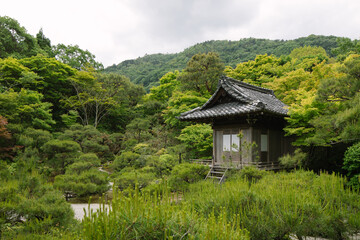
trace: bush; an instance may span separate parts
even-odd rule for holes
[[[75,194],[80,197],[93,195],[94,194],[101,194],[105,192],[110,188],[108,181],[108,174],[93,168],[85,171],[78,172],[74,169],[69,169],[65,175],[59,175],[55,177],[54,187],[60,190],[66,194]],[[80,166],[76,165],[74,168]]]
[[[22,232],[27,233],[48,233],[51,229],[58,228],[64,229],[70,226],[74,222],[73,218],[74,214],[70,204],[66,203],[62,194],[54,189],[51,185],[44,183],[37,173],[35,171],[30,175],[24,175],[20,177],[20,180],[10,180],[0,179],[0,239],[5,236],[9,239],[15,239],[12,236]]]
[[[307,155],[307,154],[302,152],[300,148],[296,149],[293,155],[287,154],[279,158],[280,164],[286,168],[291,169],[293,168],[304,167],[304,163],[306,159]]]
[[[80,155],[77,161],[85,162],[89,163],[95,167],[99,167],[100,165],[100,161],[96,154],[94,153],[86,153],[81,155]]]
[[[187,150],[192,158],[209,158],[209,156],[212,156],[213,138],[212,133],[213,135],[213,130],[209,124],[197,124],[188,126],[181,130],[181,134],[177,138],[186,145]]]
[[[135,186],[138,185],[138,188],[141,189],[147,186],[153,181],[156,179],[156,176],[154,172],[153,173],[153,168],[145,167],[146,168],[134,170],[136,169],[131,170],[126,172],[122,172],[119,176],[115,177],[114,181],[119,188],[119,189],[123,190],[128,188],[135,189]]]
[[[177,164],[178,160],[176,156],[168,154],[163,154],[159,156],[152,156],[150,160],[148,161],[148,165],[155,168],[156,174],[159,177],[161,177],[165,175],[169,175],[174,166]]]
[[[214,215],[219,217],[225,209],[228,221],[238,217],[242,227],[249,231],[252,239],[288,239],[290,234],[296,235],[299,240],[307,236],[320,237],[330,239],[346,239],[353,234],[357,234],[360,229],[360,210],[359,205],[360,197],[357,192],[351,191],[344,186],[344,179],[335,175],[323,174],[317,175],[312,172],[304,171],[298,171],[290,173],[283,173],[267,174],[258,181],[250,185],[243,179],[236,179],[220,185],[205,181],[192,185],[189,192],[184,193],[184,200],[183,204],[191,206],[201,215],[205,217]]]
[[[348,184],[352,187],[356,189],[360,189],[360,142],[348,148],[344,155],[344,158],[343,169],[346,170],[346,174],[349,179],[349,183]]]
[[[171,173],[168,180],[169,185],[172,191],[185,190],[189,187],[189,184],[194,183],[200,180],[204,179],[209,170],[209,167],[203,165],[192,163],[181,163],[183,164],[176,165],[171,172]]]
[[[188,205],[177,205],[170,202],[169,193],[166,188],[162,199],[157,195],[152,195],[147,193],[143,194],[137,190],[129,192],[126,197],[114,189],[114,197],[108,209],[105,204],[100,204],[100,209],[94,213],[87,213],[83,221],[81,239],[114,239],[114,235],[118,239],[182,239],[235,240],[249,240],[249,235],[247,231],[240,229],[240,222],[236,221],[231,222],[227,220],[225,211],[217,217],[213,215],[206,218],[200,216]]]
[[[249,181],[250,182],[256,182],[260,180],[262,178],[267,174],[267,172],[263,170],[259,170],[258,168],[251,166],[247,166],[240,170],[240,171],[238,176],[243,179],[245,179]]]
[[[139,168],[145,165],[145,163],[138,161],[140,157],[140,155],[136,153],[129,151],[125,151],[127,152],[123,152],[120,156],[116,156],[114,161],[112,165],[112,168],[115,170],[120,170],[126,167],[132,167]]]

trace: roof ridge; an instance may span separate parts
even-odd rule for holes
[[[223,76],[221,80],[225,81],[229,81],[240,86],[248,89],[255,90],[260,92],[274,95],[274,91],[270,89],[253,85],[244,82],[227,76]]]

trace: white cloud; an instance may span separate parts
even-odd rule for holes
[[[208,40],[224,39],[235,40],[248,37],[254,37],[276,39],[291,39],[311,34],[344,36],[358,39],[360,30],[360,16],[357,12],[360,8],[360,1],[354,0],[335,1],[331,0],[226,0],[117,0],[65,0],[61,1],[37,0],[30,1],[22,0],[2,1],[0,11],[0,15],[14,18],[34,36],[42,27],[46,36],[51,39],[53,44],[61,43],[77,45],[94,53],[99,61],[103,62],[105,66],[116,64],[124,60],[158,52],[178,52],[196,43]]]

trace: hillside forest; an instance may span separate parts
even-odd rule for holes
[[[105,69],[90,52],[76,45],[52,44],[41,28],[36,36],[31,36],[16,20],[9,17],[0,17],[0,239],[288,239],[292,233],[300,239],[306,236],[325,237],[331,239],[343,239],[360,231],[360,181],[360,41],[331,36],[310,36],[293,40],[242,39],[238,41],[210,41],[196,45],[176,54],[156,54],[122,62]],[[240,172],[234,171],[222,188],[203,180],[208,171],[208,167],[190,162],[190,159],[210,159],[212,155],[212,129],[210,125],[178,121],[177,116],[186,111],[203,105],[216,90],[218,80],[223,75],[272,90],[279,99],[288,105],[289,111],[285,133],[296,138],[294,144],[297,148],[294,155],[283,156],[280,160],[286,170],[279,173],[272,173],[250,168]],[[74,214],[68,201],[98,201],[104,203],[99,212],[87,215],[81,222],[74,219]],[[107,209],[103,198],[111,187],[108,182],[114,182],[111,210]]]

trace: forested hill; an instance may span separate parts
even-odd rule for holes
[[[113,65],[105,69],[105,72],[115,72],[129,77],[132,82],[143,85],[148,90],[157,84],[159,79],[166,73],[170,71],[179,70],[183,69],[192,56],[199,53],[217,52],[220,56],[225,65],[234,67],[239,63],[254,59],[256,55],[263,54],[272,54],[276,56],[288,55],[293,49],[304,46],[322,46],[331,57],[331,49],[337,47],[337,39],[340,37],[330,36],[325,36],[309,35],[311,36],[299,38],[294,40],[275,40],[248,38],[242,39],[238,41],[218,40],[208,41],[194,45],[186,49],[182,52],[174,54],[156,54],[146,55],[133,60],[127,60],[122,62],[117,65]]]

